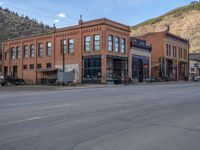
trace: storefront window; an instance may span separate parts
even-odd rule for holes
[[[101,58],[84,58],[83,71],[83,80],[87,82],[97,82],[101,81]]]

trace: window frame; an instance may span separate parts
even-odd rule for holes
[[[10,56],[13,61],[15,58],[15,48],[13,46],[11,49],[11,54],[10,55],[12,56]]]
[[[74,39],[73,38],[69,38],[68,41],[68,53],[70,54],[74,54]]]
[[[96,35],[95,34],[93,38],[95,39],[93,40],[93,47],[94,47],[94,51],[99,51],[100,50],[100,42],[101,42],[101,39],[100,39],[101,37],[100,37],[100,34],[96,34]],[[98,37],[98,38],[97,37]],[[96,39],[97,38],[97,39]]]
[[[30,64],[29,67],[30,70],[34,70],[35,67],[34,66],[34,64]],[[31,67],[32,65],[33,67],[33,68]]]
[[[113,35],[108,35],[108,51],[112,52],[113,50]],[[110,44],[111,44],[111,45],[110,46]]]
[[[52,69],[52,63],[47,63],[46,66],[47,69]],[[48,66],[49,64],[50,66],[51,67]]]
[[[116,36],[115,39],[115,53],[119,53],[120,51],[120,38]]]
[[[43,43],[38,43],[38,57],[43,57]]]
[[[30,46],[30,58],[34,58],[35,56],[35,46],[36,45],[32,44]]]
[[[24,46],[23,50],[24,48],[23,54],[23,58],[28,58],[28,45],[24,45]],[[25,52],[25,50],[26,50],[26,51]]]
[[[16,59],[20,59],[21,57],[21,50],[20,46],[17,46],[16,49]]]
[[[121,38],[121,53],[124,54],[126,53],[126,39],[125,38]]]
[[[84,51],[88,53],[91,51],[91,36],[85,36],[84,39]],[[90,40],[87,40],[88,39]]]
[[[46,42],[46,56],[49,56],[49,58],[52,54],[52,42],[48,41],[50,42]],[[51,45],[48,45],[49,44]]]
[[[67,40],[66,39],[62,39],[60,43],[60,52],[63,56],[63,51],[65,55],[66,53],[67,55]]]

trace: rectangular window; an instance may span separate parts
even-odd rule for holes
[[[51,63],[47,63],[46,66],[47,69],[51,69],[52,67]]]
[[[17,47],[16,50],[16,58],[19,59],[20,59],[21,52],[20,47]]]
[[[46,56],[51,56],[52,52],[52,46],[51,42],[47,42],[46,45]]]
[[[15,48],[11,48],[11,59],[15,59]]]
[[[34,68],[34,64],[30,64],[30,70],[33,70]]]
[[[126,40],[125,39],[121,39],[121,52],[123,55],[126,51]]]
[[[169,56],[169,47],[167,43],[166,46],[166,55]]]
[[[94,35],[94,50],[96,51],[100,50],[100,35]]]
[[[27,65],[23,65],[23,70],[27,70],[28,69]]]
[[[26,44],[24,47],[24,55],[23,53],[24,58],[28,58],[28,46]]]
[[[37,67],[38,69],[42,69],[42,64],[38,64]]]
[[[73,39],[69,39],[68,41],[69,51],[70,54],[74,54],[74,40]]]
[[[64,38],[64,40],[61,40],[61,54],[63,54],[63,51],[65,55],[67,52],[67,42]]]
[[[33,58],[35,57],[35,47],[33,43],[31,46],[30,44],[30,57]]]
[[[188,50],[184,49],[184,59],[187,59],[187,51]]]
[[[171,45],[169,45],[169,55],[171,58]]]
[[[118,53],[119,51],[119,37],[115,37],[115,52]]]
[[[40,43],[38,45],[38,56],[41,57],[43,56],[43,45],[44,44]]]
[[[91,38],[90,36],[86,36],[84,40],[84,44],[85,52],[90,52],[90,48]]]
[[[108,49],[109,51],[113,51],[113,37],[114,36],[110,35],[108,37]]]
[[[175,57],[177,57],[177,47],[175,45]]]

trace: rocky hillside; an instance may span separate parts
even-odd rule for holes
[[[6,8],[4,9],[0,7],[0,60],[1,58],[1,41],[9,39],[23,36],[27,36],[35,34],[40,34],[49,32],[53,29],[48,26],[49,25],[44,25],[42,22],[38,23],[35,19],[31,19],[27,16],[19,16],[17,13],[13,12]]]
[[[189,40],[190,42],[190,52],[200,52],[200,4],[199,2],[195,2],[186,6],[178,8],[167,13],[159,17],[151,19],[132,27],[132,35],[140,35],[145,34],[151,32],[157,32],[166,30],[169,25],[170,29],[170,32],[180,36]]]
[[[8,9],[2,9],[0,6],[0,41],[5,40],[9,38],[14,38],[22,36],[26,36],[34,34],[38,34],[45,33],[49,32],[51,30],[49,26],[45,25],[41,22],[42,23],[38,23],[35,19],[29,19],[29,17],[25,16],[19,16],[17,13],[13,12],[12,12]]]

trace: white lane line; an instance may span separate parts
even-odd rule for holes
[[[33,117],[35,118],[31,118],[20,120],[15,121],[11,122],[4,123],[0,124],[0,126],[9,125],[18,123],[32,121],[46,118],[48,117]]]

